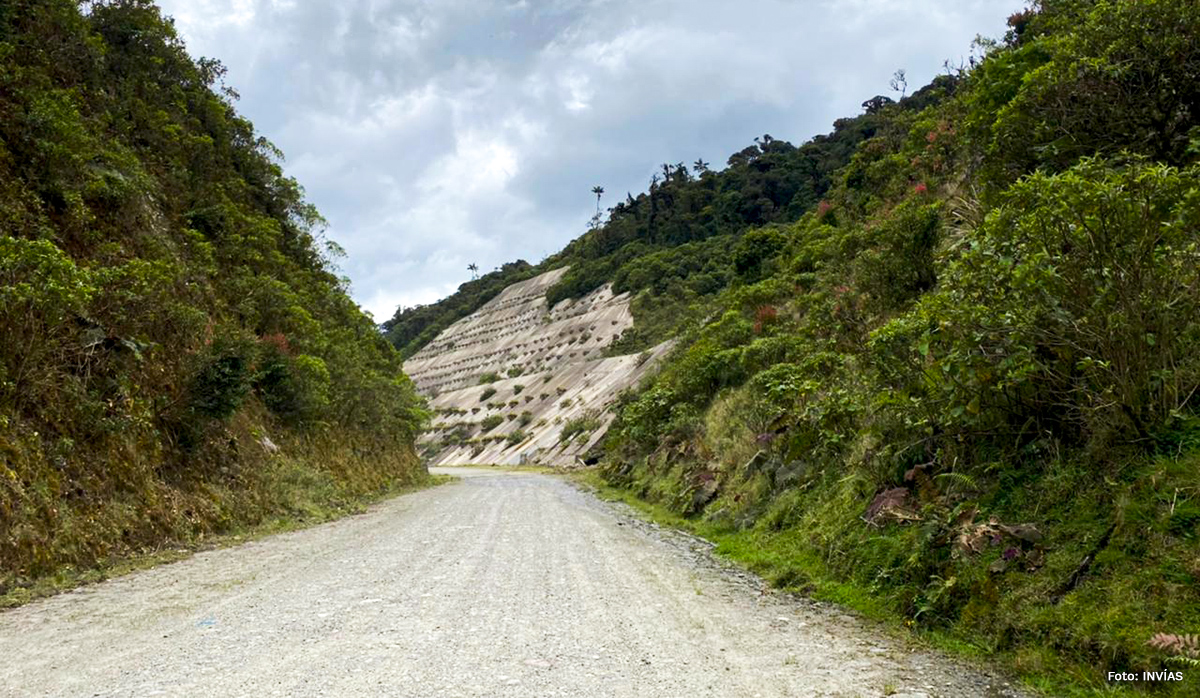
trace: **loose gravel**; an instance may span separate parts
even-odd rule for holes
[[[1003,678],[931,652],[831,606],[767,590],[759,579],[714,560],[705,541],[646,523],[552,476],[453,468],[461,481],[389,500],[362,515],[192,557],[0,613],[0,696],[884,696],[1020,696]]]

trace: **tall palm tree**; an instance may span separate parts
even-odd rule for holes
[[[591,192],[597,196],[596,214],[599,214],[600,210],[600,201],[601,197],[605,191],[602,186],[597,185],[592,188]]]
[[[467,266],[468,271],[472,272],[472,279],[479,279],[478,271],[479,267],[476,263],[472,263]]]

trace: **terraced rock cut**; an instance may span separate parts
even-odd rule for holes
[[[670,347],[666,342],[643,354],[603,357],[604,349],[633,325],[628,294],[614,295],[609,284],[577,300],[565,300],[549,308],[545,293],[568,271],[564,267],[512,285],[472,314],[456,322],[406,362],[404,368],[438,415],[418,445],[431,464],[538,464],[560,466],[579,465],[613,419],[609,407],[617,393],[635,384]]]

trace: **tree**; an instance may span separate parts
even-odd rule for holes
[[[893,91],[900,92],[902,100],[905,97],[907,88],[906,71],[902,68],[896,71],[889,82],[889,85]]]
[[[467,266],[468,271],[470,271],[472,275],[473,280],[480,278],[478,272],[479,268],[476,263],[472,263]]]
[[[703,173],[709,171],[709,163],[705,162],[702,158],[698,158],[693,164],[693,171],[698,175]]]
[[[891,98],[880,95],[876,96],[863,102],[861,106],[866,114],[876,114],[883,110],[888,105],[895,104]]]
[[[600,210],[600,203],[601,197],[605,191],[602,186],[597,185],[592,188],[592,193],[596,195],[597,199],[596,213],[599,214]]]

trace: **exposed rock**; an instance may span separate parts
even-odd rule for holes
[[[281,448],[268,437],[269,436],[264,435],[260,440],[260,443],[264,449],[269,453],[278,453]]]

